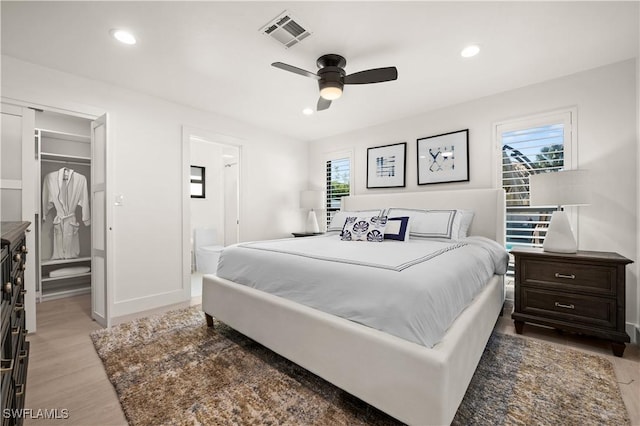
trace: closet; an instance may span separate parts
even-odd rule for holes
[[[47,112],[36,112],[35,146],[37,177],[36,237],[37,245],[36,294],[39,302],[91,292],[92,233],[91,228],[91,160],[92,156],[90,120]]]

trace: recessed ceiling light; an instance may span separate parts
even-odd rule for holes
[[[131,45],[136,44],[136,40],[134,36],[129,32],[125,30],[116,29],[112,29],[110,32],[113,37],[119,41],[125,44]]]
[[[481,48],[477,45],[470,45],[466,47],[460,52],[461,56],[467,58],[472,57],[478,54]]]
[[[305,115],[312,115],[314,111],[313,110],[312,108],[307,108],[303,109],[302,113]]]

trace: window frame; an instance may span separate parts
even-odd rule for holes
[[[348,159],[349,161],[349,194],[346,196],[354,195],[354,184],[355,168],[353,150],[344,150],[340,151],[336,151],[327,153],[324,154],[322,166],[324,173],[324,187],[326,196],[325,203],[325,218],[324,222],[326,227],[329,226],[332,216],[331,212],[339,211],[342,207],[342,203],[339,209],[329,208],[328,204],[330,191],[327,186],[327,162]]]
[[[206,170],[205,166],[190,165],[190,198],[195,198],[202,199],[206,198]],[[201,170],[201,174],[202,178],[200,179],[195,179],[191,178],[192,174],[191,173],[191,168],[197,168]],[[197,184],[201,185],[202,190],[200,195],[194,195],[191,184]]]
[[[563,124],[563,170],[570,170],[576,169],[578,165],[577,146],[577,107],[572,107],[553,111],[525,116],[513,119],[493,123],[493,137],[495,149],[494,162],[494,174],[495,179],[494,184],[496,188],[503,188],[503,168],[502,135],[507,132],[532,128],[561,123]],[[563,208],[568,216],[577,238],[578,236],[578,219],[577,208],[574,206],[568,206]],[[504,235],[505,246],[507,245],[506,214],[505,216],[505,237]]]

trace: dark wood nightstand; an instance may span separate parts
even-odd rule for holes
[[[616,253],[606,252],[580,251],[575,254],[569,254],[545,252],[540,249],[515,249],[510,251],[515,259],[515,304],[512,316],[517,333],[522,334],[524,322],[540,324],[571,332],[581,333],[610,340],[614,355],[621,357],[625,349],[625,343],[631,341],[625,330],[625,266],[633,261]]]
[[[304,232],[300,233],[293,233],[291,234],[295,237],[304,237],[315,236],[324,234],[323,232],[317,233],[311,233]]]

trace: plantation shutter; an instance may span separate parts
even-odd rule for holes
[[[350,195],[351,167],[351,162],[350,158],[341,158],[326,161],[326,209],[327,213],[326,218],[328,227],[336,211],[340,209],[342,197]]]
[[[567,112],[542,119],[517,121],[498,126],[498,133],[501,146],[502,160],[501,179],[506,195],[506,248],[510,250],[516,246],[535,247],[542,247],[552,213],[558,207],[548,207],[530,206],[529,178],[531,174],[554,172],[570,168],[571,114]]]

